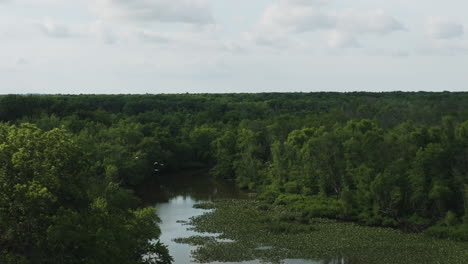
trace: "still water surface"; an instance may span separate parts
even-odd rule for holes
[[[140,192],[145,201],[156,206],[158,214],[161,219],[160,227],[162,232],[160,239],[169,249],[175,264],[182,264],[197,263],[192,260],[191,252],[196,247],[177,243],[172,240],[176,238],[187,237],[201,234],[188,229],[186,223],[192,217],[200,215],[208,211],[193,208],[194,204],[201,202],[211,201],[215,199],[246,199],[247,195],[236,188],[234,182],[228,181],[215,181],[202,172],[186,172],[173,175],[167,175],[163,177],[157,182],[148,183]],[[322,262],[318,262],[307,260],[284,260],[288,264],[317,264]],[[260,264],[259,260],[254,261],[240,262],[214,262],[211,264]],[[215,236],[220,234],[209,234]]]

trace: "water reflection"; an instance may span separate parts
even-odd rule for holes
[[[233,199],[246,198],[248,195],[241,191],[236,187],[234,182],[229,180],[216,180],[211,177],[204,171],[196,171],[194,172],[185,172],[174,174],[162,175],[158,178],[148,182],[142,187],[138,191],[139,196],[148,204],[167,203],[173,198],[178,197],[188,198],[197,201],[211,201],[215,199]]]
[[[191,251],[193,247],[189,245],[176,243],[172,241],[174,238],[185,237],[189,237],[197,234],[196,232],[188,230],[186,225],[182,222],[180,220],[188,221],[190,217],[197,216],[203,214],[204,210],[192,208],[196,201],[186,196],[178,196],[171,199],[167,202],[157,204],[157,211],[162,221],[160,225],[161,231],[162,229],[161,241],[169,247],[170,253],[174,258],[174,263],[192,263],[191,258]]]
[[[180,244],[173,241],[173,239],[208,234],[201,234],[188,229],[187,223],[191,217],[195,217],[206,212],[206,210],[193,208],[194,204],[205,201],[211,201],[215,199],[240,199],[247,198],[248,195],[242,192],[236,187],[234,182],[228,181],[217,181],[210,178],[207,173],[193,172],[187,172],[161,177],[156,181],[149,182],[142,188],[138,192],[140,197],[148,204],[156,204],[157,212],[162,221],[160,225],[162,233],[160,240],[169,247],[170,253],[174,258],[174,264],[184,264],[195,263],[191,257],[191,253],[196,247],[185,244]],[[290,264],[350,264],[343,259],[339,258],[325,261],[317,261],[297,259],[286,259],[283,263]],[[236,262],[214,262],[210,264],[258,264],[263,263],[257,260],[252,261]],[[215,237],[218,234],[210,234]]]

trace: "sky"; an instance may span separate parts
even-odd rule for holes
[[[468,1],[464,0],[252,0],[0,0],[0,94],[18,93],[85,94],[205,93],[355,91],[468,91]]]

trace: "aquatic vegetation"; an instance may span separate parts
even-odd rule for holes
[[[363,226],[353,223],[345,223],[327,219],[317,218],[311,218],[306,221],[304,217],[293,212],[289,212],[283,205],[267,205],[255,200],[227,200],[211,203],[210,208],[216,208],[203,215],[191,219],[190,223],[196,232],[223,233],[217,238],[225,238],[234,240],[229,242],[220,241],[215,238],[200,236],[176,240],[180,242],[199,246],[192,252],[195,260],[203,263],[215,261],[227,262],[244,261],[258,259],[265,262],[280,263],[285,259],[307,259],[322,260],[327,263],[343,259],[346,264],[357,263],[390,263],[394,264],[403,263],[465,263],[468,258],[468,243],[437,239],[421,234],[407,234],[391,228],[379,228]]]
[[[205,245],[209,243],[213,243],[216,242],[216,238],[211,236],[191,236],[193,237],[183,238],[177,238],[173,240],[177,243],[186,244],[188,244],[194,246],[200,246]]]
[[[467,241],[468,243],[468,224],[463,224],[465,225],[449,226],[444,226],[442,225],[434,226],[425,231],[426,234],[436,237],[441,238],[449,238],[454,240]]]
[[[208,210],[210,209],[214,209],[215,207],[216,206],[212,203],[208,202],[203,202],[205,203],[199,203],[194,205],[194,208]]]

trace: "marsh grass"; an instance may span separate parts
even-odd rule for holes
[[[282,206],[266,205],[254,200],[228,200],[202,206],[216,209],[210,211],[203,215],[191,219],[190,224],[195,231],[203,233],[221,233],[220,238],[233,240],[229,242],[218,242],[216,238],[199,236],[176,240],[180,242],[198,246],[193,253],[194,259],[199,262],[233,262],[259,259],[265,262],[280,263],[284,259],[308,259],[323,260],[326,264],[338,259],[344,259],[346,263],[376,263],[380,264],[419,263],[451,263],[456,264],[468,263],[468,243],[437,239],[429,237],[423,234],[406,234],[394,229],[369,227],[319,218],[307,219],[300,215],[289,212]]]
[[[198,203],[193,206],[194,208],[207,210],[211,209],[214,209],[215,208],[215,204],[210,202],[205,202],[201,203]]]

